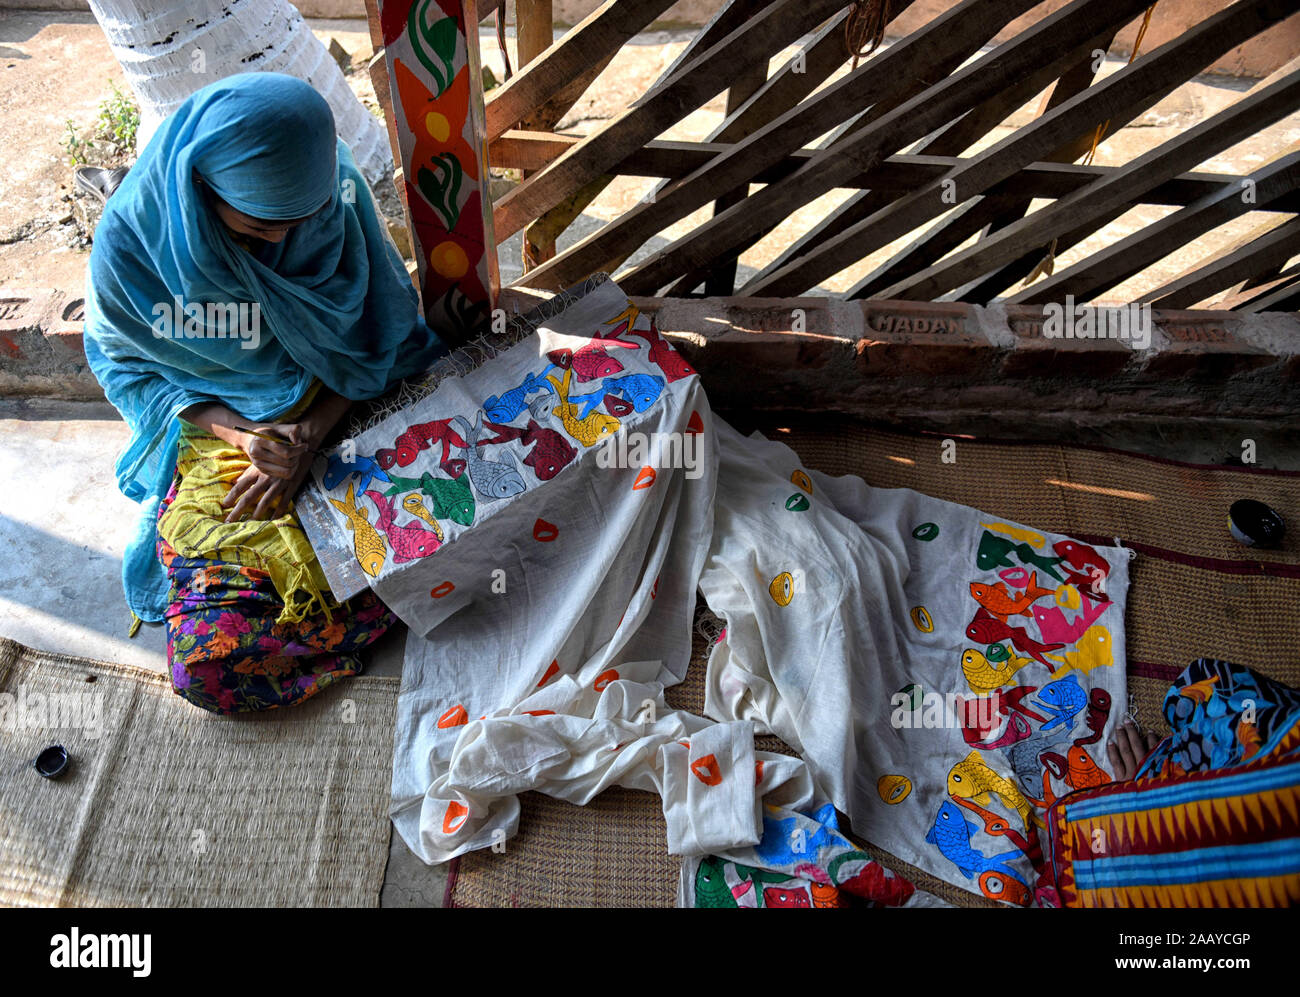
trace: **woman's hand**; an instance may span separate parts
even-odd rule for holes
[[[1133,723],[1127,721],[1115,730],[1107,750],[1112,768],[1112,773],[1116,782],[1132,780],[1146,756],[1161,740],[1155,732],[1149,732],[1143,737]]]
[[[255,520],[269,520],[286,513],[293,498],[307,476],[311,463],[309,458],[290,477],[270,476],[255,464],[249,466],[233,484],[222,503],[222,507],[230,510],[224,522],[231,523],[249,518]]]
[[[266,476],[288,480],[293,478],[311,464],[315,442],[311,439],[308,427],[298,424],[262,424],[245,427],[262,434],[278,437],[278,442],[240,430],[238,445],[248,456],[253,465]]]

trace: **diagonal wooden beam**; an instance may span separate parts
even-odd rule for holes
[[[1022,191],[1023,196],[998,197],[986,196],[967,203],[945,216],[901,252],[896,254],[851,288],[846,297],[853,298],[869,297],[883,288],[904,280],[931,265],[959,247],[973,235],[1001,230],[1025,215],[1033,201],[1032,195]],[[1079,59],[1062,74],[1043,101],[1039,113],[1046,113],[1077,95],[1093,82],[1097,61],[1091,45],[1085,47]],[[1071,162],[1088,151],[1096,131],[1090,128],[1078,138],[1051,153],[1046,161]],[[1096,50],[1107,51],[1115,34],[1108,32],[1095,45]],[[1117,130],[1126,123],[1112,119],[1111,126]]]
[[[1014,17],[1014,11],[999,12],[986,5],[979,8],[982,14],[978,30],[969,35],[953,31],[951,25],[934,25],[932,29],[962,42],[946,51],[928,45],[929,60],[919,67],[907,66],[903,77],[904,85],[878,94],[877,99],[859,114],[848,120],[817,146],[820,150],[832,150],[841,147],[862,130],[912,97],[939,82],[968,60]],[[735,264],[742,253],[769,235],[776,226],[772,225],[757,234],[750,236],[722,259],[691,269],[666,291],[669,296],[687,294],[716,267]],[[883,52],[878,58],[884,59],[887,55]]]
[[[1242,190],[1227,190],[1206,197],[1159,220],[1007,299],[1010,304],[1037,304],[1062,300],[1067,294],[1079,301],[1089,300],[1138,273],[1179,246],[1251,210],[1253,203],[1266,203],[1300,185],[1300,151],[1276,160],[1251,175],[1256,202],[1244,203]]]
[[[793,295],[946,212],[951,206],[940,196],[950,182],[960,200],[976,196],[1079,135],[1086,127],[1134,105],[1150,107],[1201,66],[1208,65],[1227,51],[1288,15],[1288,0],[1240,0],[972,158],[939,182],[898,200],[831,239],[824,246],[746,290],[748,294]],[[646,275],[625,286],[632,294],[667,282],[684,265],[695,265],[699,256],[721,254],[746,230],[763,224],[769,212],[786,211],[837,184],[843,171],[868,168],[903,134],[903,142],[927,124],[929,115],[946,114],[953,103],[984,99],[1004,82],[1028,68],[1026,64],[1059,57],[1096,30],[1103,12],[1123,22],[1142,5],[1121,6],[1121,0],[1102,4],[1075,1],[960,73],[880,121],[864,135],[849,162],[811,163],[782,183],[764,189],[747,202],[743,216],[738,209],[666,248],[640,267]]]
[[[557,92],[575,90],[574,80],[590,82],[627,41],[651,23],[672,4],[672,0],[607,0],[506,83],[492,92],[486,104],[487,135],[489,142],[553,102]],[[586,90],[584,85],[569,101],[568,107]]]
[[[494,218],[498,240],[509,236],[562,200],[568,193],[615,166],[634,148],[650,140],[728,86],[726,67],[741,61],[772,56],[790,40],[812,28],[839,7],[842,0],[777,0],[682,68],[675,75],[564,155],[505,195],[495,206]]]
[[[829,150],[781,183],[764,188],[740,205],[656,253],[634,270],[619,276],[646,294],[708,260],[721,255],[842,182],[844,178],[873,168],[885,156],[928,134],[980,101],[988,100],[1037,66],[1065,58],[1084,40],[1107,26],[1107,17],[1119,24],[1135,14],[1143,0],[1116,0],[1102,5],[1088,0],[1076,0],[941,82],[891,111],[835,150]],[[844,251],[847,231],[787,269],[802,268],[832,247],[850,258],[842,266],[863,255],[851,249]],[[941,211],[948,207],[937,190],[931,196]],[[970,196],[977,191],[958,188],[959,196]],[[752,282],[746,286],[747,293],[759,293]],[[824,273],[801,286],[811,287]],[[862,243],[855,231],[853,245]],[[768,279],[785,277],[784,270]],[[1071,136],[1063,135],[1056,145]],[[894,236],[905,234],[913,225]]]
[[[756,173],[860,111],[909,91],[918,75],[915,66],[952,58],[957,53],[973,51],[997,31],[998,25],[1035,6],[1032,0],[965,0],[922,28],[733,145],[729,152],[686,178],[659,191],[654,198],[635,206],[614,227],[608,226],[584,240],[529,276],[531,287],[566,284],[613,259],[621,259],[652,234],[754,177]],[[718,217],[726,218],[734,208]],[[700,265],[713,261],[701,258]],[[1117,0],[1129,4],[1137,0]]]
[[[922,141],[914,152],[923,155],[950,156],[959,155],[1056,78],[1062,69],[1055,63],[1048,63],[1036,68],[993,97],[977,104],[961,116]],[[887,205],[897,193],[891,190],[877,189],[855,194],[764,267],[750,281],[756,284],[822,244],[828,239]],[[1109,29],[1090,39],[1077,49],[1076,56],[1088,56],[1112,36],[1113,30]],[[1072,56],[1063,61],[1067,66],[1075,60]]]
[[[1046,246],[1056,234],[1109,217],[1118,217],[1160,180],[1178,173],[1249,136],[1300,106],[1300,70],[1291,76],[1242,99],[1130,162],[1125,167],[988,236],[972,247],[952,255],[913,276],[877,291],[880,297],[932,300],[949,290],[1020,257],[1026,246]]]
[[[797,52],[748,100],[722,122],[709,139],[724,143],[742,139],[801,101],[849,58],[844,39],[844,23],[849,13],[846,9],[830,19],[804,47]],[[528,276],[521,282],[556,290],[569,285],[596,269],[614,270],[647,239],[647,224],[642,223],[643,204],[638,204],[619,218],[606,224],[595,237],[584,240]],[[680,178],[705,165],[707,160],[692,159],[692,168],[658,175]],[[644,203],[654,203],[661,195],[666,185],[659,185]],[[625,173],[634,155],[618,166]],[[898,0],[903,10],[914,0]],[[719,144],[717,154],[727,151]]]
[[[1288,268],[1262,284],[1230,295],[1211,306],[1216,310],[1234,310],[1246,312],[1293,310],[1300,308],[1300,263]]]
[[[1189,309],[1230,287],[1257,274],[1283,266],[1294,256],[1300,253],[1300,218],[1293,217],[1227,253],[1218,254],[1162,286],[1139,297],[1138,302],[1150,302],[1155,309]]]
[[[999,268],[995,269],[943,296],[945,300],[955,300],[979,304],[985,304],[1006,293],[1016,284],[1029,276],[1043,259],[1044,247],[1040,245],[1031,248],[1017,259]],[[1067,231],[1053,237],[1055,251],[1058,256],[1087,239],[1123,213],[1126,208],[1093,219],[1085,224],[1073,226]],[[1252,94],[1264,90],[1300,69],[1300,55],[1264,78],[1256,82],[1248,93]],[[1276,203],[1282,205],[1285,198]]]

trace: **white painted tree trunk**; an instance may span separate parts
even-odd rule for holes
[[[355,96],[336,62],[308,28],[297,9],[285,0],[191,0],[176,4],[158,4],[143,0],[88,0],[142,108],[138,146],[143,147],[160,122],[191,93],[216,80],[242,72],[273,71],[293,75],[309,83],[327,99],[333,111],[338,135],[350,146],[361,170],[372,183],[393,173],[392,156],[385,127]]]

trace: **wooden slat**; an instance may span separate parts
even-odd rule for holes
[[[1026,192],[1037,198],[1060,198],[1102,178],[1118,172],[1122,167],[1034,162],[989,191],[990,196]],[[726,144],[655,140],[639,148],[617,167],[620,175],[673,178],[688,174],[727,150]],[[844,186],[894,192],[912,190],[946,174],[966,160],[951,156],[901,154],[889,157],[874,170],[849,179]],[[502,164],[520,169],[538,169],[580,140],[575,136],[510,131],[491,147],[494,152],[501,150]],[[1142,195],[1142,203],[1182,206],[1226,186],[1239,187],[1241,177],[1229,174],[1190,172],[1169,178]],[[768,183],[779,181],[818,155],[820,150],[805,149],[789,154],[779,164],[755,175],[755,182]],[[1258,209],[1286,213],[1300,212],[1300,191]]]
[[[962,153],[1057,77],[1061,70],[1057,63],[1047,63],[1036,68],[990,99],[978,103],[963,115],[922,141],[914,151],[923,155],[953,156]],[[893,191],[881,189],[856,194],[819,222],[753,277],[749,283],[756,284],[845,229],[885,206],[892,199]],[[1088,40],[1076,53],[1089,55],[1113,35],[1109,29]],[[1064,65],[1076,64],[1072,55],[1063,60]]]
[[[485,107],[489,142],[550,103],[555,105],[557,92],[575,89],[574,80],[586,80],[588,86],[598,73],[591,75],[591,68],[606,65],[624,43],[646,27],[671,5],[672,0],[607,0],[541,54],[539,58],[491,93]],[[585,90],[584,85],[557,115],[552,114],[557,120]]]
[[[562,287],[609,260],[623,258],[646,238],[718,196],[752,179],[756,173],[864,108],[906,92],[917,77],[916,64],[946,60],[987,40],[1000,24],[1035,6],[1032,0],[965,0],[925,26],[748,136],[708,165],[627,212],[616,227],[607,226],[529,276],[528,286]],[[692,261],[699,266],[712,262],[711,256]],[[734,208],[718,217],[723,220],[740,208]]]
[[[1026,246],[1045,246],[1058,233],[1124,213],[1148,189],[1165,177],[1174,175],[1247,137],[1289,113],[1300,101],[1300,71],[1264,89],[1251,92],[1234,104],[1130,162],[1125,167],[988,236],[972,247],[954,254],[907,279],[879,290],[878,297],[928,300],[1022,256]]]
[[[930,266],[960,246],[976,233],[998,232],[1025,215],[1034,200],[1032,195],[1020,191],[1024,196],[980,197],[945,216],[911,244],[854,286],[846,296],[851,298],[868,297],[881,289],[901,281]],[[1097,60],[1091,46],[1085,46],[1080,58],[1061,75],[1042,102],[1038,115],[1048,113],[1086,89],[1094,79]],[[1086,129],[1081,136],[1048,154],[1047,161],[1072,162],[1090,150],[1096,129]],[[1095,46],[1098,51],[1107,51],[1113,39],[1113,33],[1108,32],[1103,43]],[[1111,119],[1110,128],[1117,130],[1128,122]]]
[[[1043,259],[1044,247],[1040,245],[1032,247],[1017,259],[978,278],[959,288],[943,298],[979,304],[986,304],[1029,276]],[[1086,224],[1074,226],[1068,231],[1054,237],[1055,251],[1058,256],[1087,239],[1124,212],[1120,211],[1096,219]],[[1262,80],[1256,82],[1250,92],[1255,94],[1300,69],[1300,55]]]
[[[728,116],[735,114],[745,102],[759,90],[767,80],[768,62],[764,60],[743,71],[728,91],[726,110]],[[705,291],[709,296],[724,296],[733,294],[738,259],[734,256],[715,263],[707,277]],[[747,184],[744,189],[739,189],[726,193],[714,203],[713,214],[720,214],[746,197],[749,193]]]
[[[1069,293],[1081,302],[1089,300],[1143,270],[1181,245],[1199,237],[1216,226],[1224,224],[1249,211],[1253,205],[1243,204],[1242,191],[1226,190],[1206,197],[1159,220],[1007,299],[1010,304],[1038,304],[1061,300]],[[1275,161],[1251,175],[1259,203],[1265,203],[1300,185],[1300,151]]]
[[[1230,252],[1221,254],[1160,287],[1139,297],[1138,302],[1150,302],[1154,309],[1187,309],[1207,300],[1213,295],[1262,271],[1281,267],[1300,251],[1300,218],[1292,218]]]
[[[683,69],[698,57],[739,29],[750,19],[770,5],[774,0],[725,0],[668,66],[647,90],[647,94],[672,79]]]
[[[822,150],[840,148],[868,126],[920,92],[937,83],[969,59],[1019,13],[1015,10],[997,10],[986,4],[980,7],[979,28],[974,34],[966,35],[953,31],[951,25],[935,25],[934,29],[946,38],[961,41],[947,51],[933,45],[927,46],[928,60],[921,65],[907,64],[902,77],[903,85],[876,92],[874,101],[862,112],[846,121],[817,146]],[[689,293],[709,272],[713,264],[707,264],[691,269],[666,291],[669,296]],[[771,233],[779,222],[747,237],[727,255],[727,260],[738,260],[739,256]]]
[[[504,239],[563,199],[567,193],[615,166],[636,147],[646,142],[727,87],[727,68],[741,61],[768,57],[824,19],[840,5],[839,0],[778,0],[685,66],[678,73],[555,162],[508,193],[494,207],[497,239]]]
[[[847,9],[831,18],[803,48],[793,56],[747,101],[725,119],[710,137],[714,141],[726,143],[742,139],[787,111],[810,93],[849,58],[843,35]],[[640,218],[644,205],[637,205],[620,217],[606,224],[598,234],[599,242],[584,241],[521,281],[557,290],[575,282],[595,268],[611,270],[622,264],[646,239],[647,228]],[[693,160],[691,169],[656,175],[679,178],[705,165],[706,160]],[[659,185],[646,203],[653,202],[662,195],[665,185]],[[621,172],[627,172],[631,158],[618,165]],[[902,10],[914,0],[899,0]]]
[[[898,200],[827,241],[825,245],[745,291],[769,295],[794,294],[939,216],[949,208],[940,197],[944,183],[951,180],[961,200],[984,192],[1026,165],[1077,137],[1084,128],[1135,104],[1150,107],[1195,71],[1287,15],[1287,0],[1242,0],[1099,83],[970,160],[941,181]],[[812,163],[780,184],[764,189],[744,206],[669,247],[643,266],[648,278],[628,285],[630,293],[639,293],[685,263],[694,265],[699,254],[719,254],[746,228],[761,225],[768,211],[789,211],[793,203],[805,203],[811,189],[819,194],[828,181],[833,185],[843,171],[880,155],[903,129],[906,140],[929,124],[929,115],[947,114],[949,103],[981,100],[1026,69],[1026,63],[1056,58],[1098,29],[1104,11],[1121,22],[1136,12],[1141,2],[1124,7],[1117,1],[1103,5],[1077,2],[1053,14],[964,71],[877,123],[861,140],[852,162]],[[662,260],[681,253],[686,259],[665,267]],[[766,204],[753,203],[766,194]]]
[[[1212,307],[1254,313],[1267,311],[1300,309],[1300,264],[1296,264],[1263,284],[1225,299]]]

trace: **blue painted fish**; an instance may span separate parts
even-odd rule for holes
[[[324,488],[328,491],[332,491],[350,477],[354,477],[357,490],[364,492],[373,480],[389,481],[389,476],[371,456],[355,455],[349,462],[336,453],[328,456],[328,465],[323,477]]]
[[[571,402],[584,402],[585,406],[580,416],[584,418],[602,401],[606,401],[609,396],[621,397],[636,412],[646,411],[658,400],[664,386],[664,379],[660,376],[641,373],[635,373],[620,377],[607,379],[601,384],[601,389],[593,393],[571,397]]]
[[[471,483],[480,496],[490,499],[504,499],[522,493],[527,487],[517,467],[514,457],[507,451],[502,452],[503,461],[489,461],[478,455],[479,441],[483,431],[483,416],[481,411],[476,414],[475,424],[472,428],[463,417],[457,416],[452,420],[460,426],[466,443],[465,456],[467,463],[467,473]]]
[[[579,418],[576,405],[569,403],[569,388],[572,371],[565,370],[562,380],[556,380],[554,375],[548,375],[548,380],[554,385],[559,402],[555,410],[561,421],[566,432],[585,447],[592,446],[601,439],[617,432],[621,425],[620,421],[614,417],[594,411],[584,418]]]
[[[971,836],[978,830],[974,823],[967,821],[960,807],[948,800],[944,800],[941,804],[932,827],[925,837],[927,842],[937,846],[942,854],[968,879],[988,871],[995,871],[1018,880],[1006,863],[1022,854],[1018,848],[987,857],[971,845]]]
[[[527,405],[527,395],[543,391],[550,392],[552,387],[543,378],[555,365],[548,365],[539,374],[529,373],[521,384],[499,396],[495,395],[489,396],[483,403],[483,409],[489,421],[497,423],[508,423],[517,417]]]
[[[420,491],[431,500],[433,515],[438,518],[445,518],[466,526],[473,525],[476,505],[469,483],[464,477],[457,479],[439,478],[426,471],[420,478],[392,477],[392,486],[384,492],[388,497],[403,492]]]
[[[1038,703],[1050,716],[1040,729],[1045,732],[1063,724],[1066,731],[1071,729],[1075,717],[1087,704],[1087,696],[1079,685],[1076,673],[1071,673],[1042,687],[1037,694]]]

